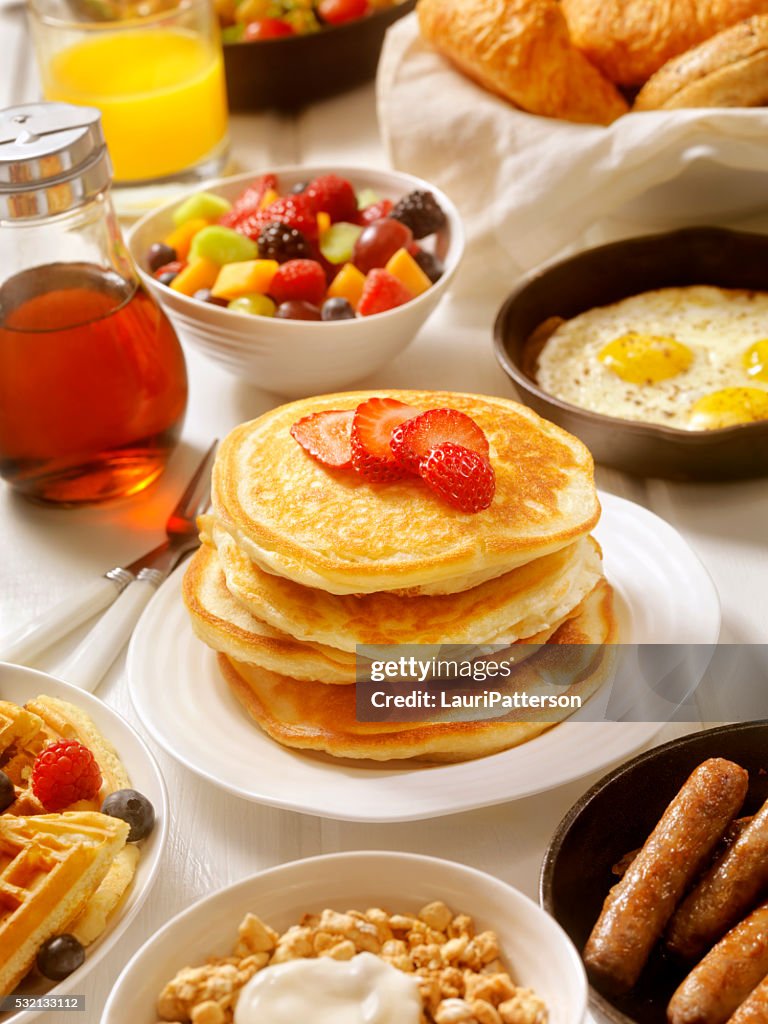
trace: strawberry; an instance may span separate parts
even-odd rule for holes
[[[247,187],[235,201],[231,209],[220,217],[218,223],[224,226],[239,230],[238,225],[259,211],[260,204],[267,191],[277,190],[277,177],[273,174],[265,174],[255,180],[252,184]]]
[[[375,221],[386,218],[392,210],[394,205],[392,201],[388,199],[382,199],[357,212],[356,222],[365,225],[373,223]]]
[[[305,451],[324,465],[337,469],[351,468],[352,452],[350,438],[355,410],[329,410],[304,417],[292,425],[290,432],[292,436]]]
[[[410,301],[413,297],[411,293],[400,281],[387,271],[381,268],[375,268],[368,272],[362,294],[357,309],[358,315],[367,316],[384,312]]]
[[[402,422],[419,415],[420,410],[391,398],[372,398],[358,406],[355,412],[351,431],[352,467],[372,482],[382,482],[400,479],[409,471],[397,462],[390,446],[390,442],[393,429]]]
[[[437,446],[445,442],[449,441],[475,452],[487,460],[489,456],[489,447],[487,439],[481,428],[467,415],[457,410],[448,408],[437,408],[428,410],[419,416],[396,427],[392,435],[391,446],[397,460],[414,473],[418,473],[421,461]]]
[[[303,194],[309,201],[312,211],[316,214],[322,211],[326,212],[330,217],[332,222],[343,221],[354,222],[358,212],[356,194],[350,183],[334,174],[326,174],[315,179],[308,185]]]
[[[317,220],[305,193],[280,197],[265,208],[254,212],[236,224],[235,229],[257,241],[263,229],[267,224],[277,222],[297,229],[310,242],[318,237]]]
[[[88,748],[75,740],[61,740],[46,746],[34,761],[31,779],[33,792],[47,812],[58,812],[81,800],[90,800],[97,797],[102,785],[102,778],[98,762]]]
[[[420,474],[427,485],[449,504],[465,513],[475,513],[489,507],[495,492],[495,474],[488,460],[476,452],[452,442],[445,442],[433,448],[420,464]]]
[[[294,259],[280,265],[272,280],[269,291],[271,296],[278,305],[291,300],[304,301],[316,306],[320,305],[324,299],[327,286],[326,273],[317,261],[306,259]]]

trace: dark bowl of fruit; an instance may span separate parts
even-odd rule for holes
[[[227,86],[230,109],[238,111],[272,108],[291,110],[344,91],[370,80],[375,74],[385,33],[391,24],[414,9],[417,0],[214,0],[222,27]]]
[[[289,167],[258,175],[248,173],[214,182],[145,216],[131,231],[128,245],[143,281],[162,304],[182,340],[241,378],[291,398],[338,390],[382,368],[411,342],[446,290],[463,254],[464,234],[459,216],[448,196],[422,180],[400,172],[355,168]]]

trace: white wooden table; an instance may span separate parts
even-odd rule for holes
[[[246,804],[196,779],[151,744],[169,785],[173,821],[161,876],[150,900],[122,940],[85,985],[87,1024],[96,1024],[113,981],[129,956],[165,921],[196,898],[262,868],[313,854],[356,849],[400,849],[456,859],[493,873],[535,896],[541,855],[556,823],[594,777],[515,803],[419,823],[372,826],[333,821]],[[182,444],[161,482],[137,500],[81,511],[53,510],[30,505],[0,484],[1,590],[0,633],[20,625],[114,565],[126,563],[161,541],[165,519],[204,447],[238,423],[276,404],[276,398],[237,381],[189,351],[190,403]],[[722,597],[725,642],[758,643],[768,640],[768,488],[765,480],[727,485],[682,485],[632,479],[615,472],[599,472],[601,487],[647,506],[671,522],[698,552],[714,579]],[[233,154],[244,168],[262,169],[293,162],[382,165],[385,159],[377,134],[373,86],[315,106],[294,119],[268,115],[233,118]],[[409,349],[363,385],[450,388],[510,396],[511,388],[495,362],[490,341],[493,307],[460,308],[449,300],[439,309]],[[0,108],[39,96],[22,10],[0,7]],[[98,692],[141,731],[126,691],[123,656]],[[55,671],[71,645],[61,644],[38,667]],[[47,1024],[76,1024],[71,1014],[50,1014]],[[715,702],[706,717],[712,720],[733,714]],[[660,737],[667,738],[684,727],[667,726]]]

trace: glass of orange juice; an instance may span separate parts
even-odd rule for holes
[[[210,177],[222,171],[228,150],[226,95],[222,52],[212,0],[30,0],[29,9],[45,99],[99,108],[117,186],[142,185]]]

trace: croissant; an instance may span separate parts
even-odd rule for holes
[[[668,61],[703,42],[723,30],[753,15],[768,14],[768,0],[562,0],[561,6],[567,21],[573,43],[614,83],[625,86],[641,85]]]
[[[608,124],[627,111],[627,104],[615,87],[572,45],[560,4],[555,0],[420,0],[417,9],[422,36],[467,75],[484,87],[531,113],[579,122]]]

